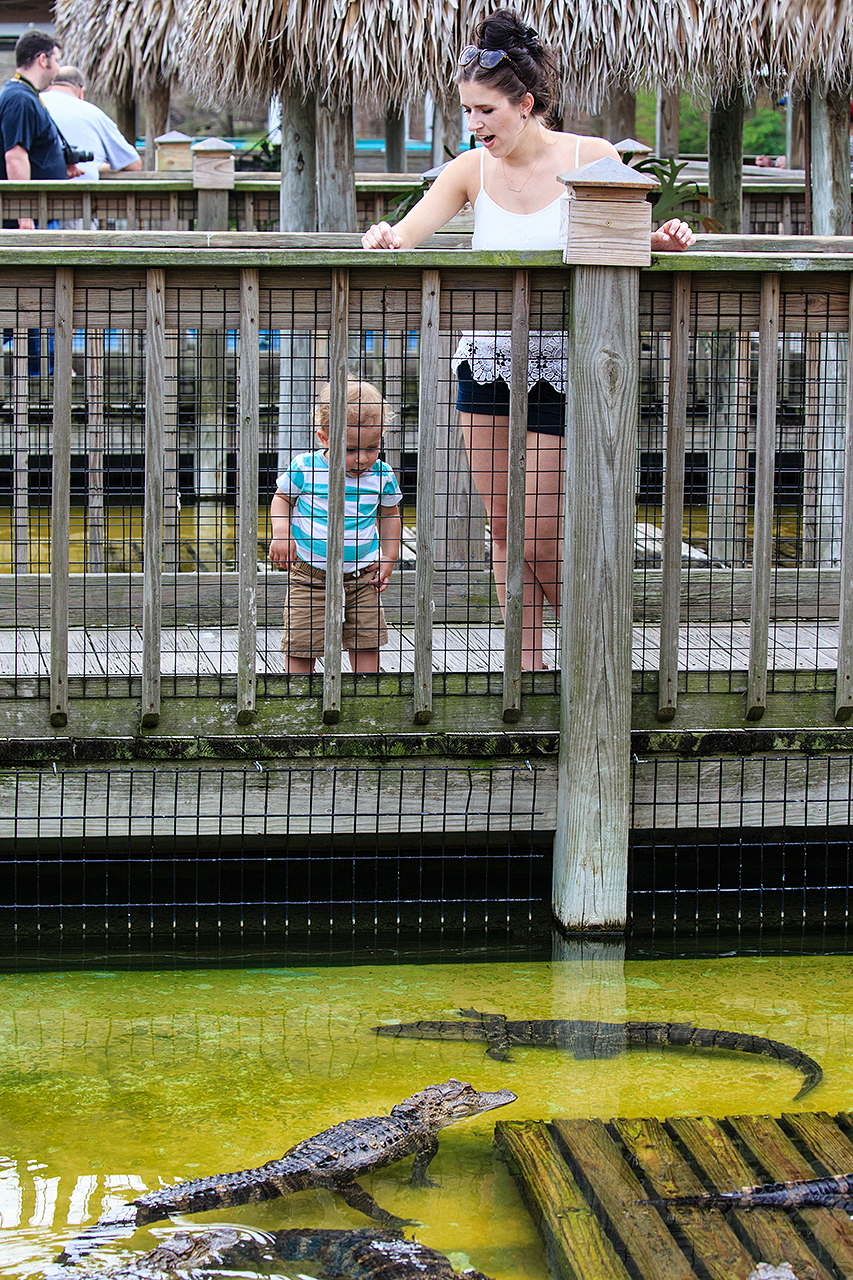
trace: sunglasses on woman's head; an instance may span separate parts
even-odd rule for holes
[[[497,49],[483,49],[473,45],[464,47],[457,62],[460,67],[466,68],[476,61],[480,67],[491,70],[499,65],[501,61],[506,60],[520,80],[529,88],[525,78],[510,54],[503,50]]]

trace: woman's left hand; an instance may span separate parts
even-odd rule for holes
[[[652,233],[651,240],[651,247],[654,252],[681,252],[692,246],[696,242],[696,237],[687,223],[677,218],[673,218],[664,223],[658,230]]]

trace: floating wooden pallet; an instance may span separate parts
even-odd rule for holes
[[[729,1191],[757,1183],[810,1178],[853,1170],[853,1115],[799,1113],[775,1119],[766,1116],[676,1117],[661,1121],[653,1119],[502,1121],[496,1125],[496,1143],[509,1165],[545,1241],[554,1275],[576,1280],[745,1280],[759,1263],[790,1264],[798,1280],[849,1280],[853,1275],[853,1223],[844,1211],[805,1207],[796,1213],[775,1209],[741,1209],[661,1208],[642,1203],[649,1198],[714,1190]]]

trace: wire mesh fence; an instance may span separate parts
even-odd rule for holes
[[[783,276],[773,379],[777,406],[772,440],[758,459],[757,424],[761,320],[757,279],[700,278],[691,293],[681,517],[679,670],[737,672],[748,666],[757,512],[770,523],[768,677],[793,671],[796,689],[814,687],[816,673],[837,665],[849,314],[847,277],[820,278],[805,293]],[[0,580],[9,627],[1,635],[3,673],[22,678],[47,673],[50,662],[46,622],[49,572],[57,553],[68,557],[70,602],[69,674],[104,678],[116,691],[139,673],[147,469],[145,427],[151,376],[144,278],[94,277],[81,269],[74,287],[68,541],[52,547],[55,294],[52,275],[4,288],[0,442],[6,480],[0,506]],[[287,578],[269,561],[269,501],[290,458],[317,445],[313,416],[318,390],[330,376],[331,297],[327,277],[263,280],[257,345],[259,447],[254,465],[238,422],[242,356],[236,274],[212,282],[170,275],[163,359],[154,376],[164,417],[162,569],[169,581],[162,601],[160,666],[164,675],[236,674],[238,664],[238,550],[241,522],[257,522],[258,622],[256,664],[260,674],[285,671],[278,641]],[[457,378],[450,358],[465,333],[500,335],[511,326],[511,276],[442,283],[438,373],[428,392],[436,404],[436,439],[429,497],[435,508],[430,549],[435,561],[432,665],[437,672],[500,672],[504,661],[502,613],[506,439],[497,426],[476,437],[457,407]],[[384,456],[400,481],[404,527],[401,558],[384,599],[391,633],[382,666],[399,674],[413,671],[419,484],[426,480],[419,456],[422,279],[371,274],[350,279],[346,347],[348,373],[375,385],[395,411],[384,438]],[[644,282],[640,325],[642,384],[638,432],[634,664],[650,692],[659,678],[664,516],[674,469],[666,454],[671,433],[672,279],[661,275]],[[547,530],[552,512],[559,526],[560,437],[542,429],[528,436],[528,504],[536,511],[535,593],[546,667],[559,665],[559,635],[548,580],[557,577],[558,544]],[[558,343],[567,323],[565,282],[546,272],[535,278],[529,326],[539,342]],[[240,513],[238,473],[243,464],[258,471],[258,509]],[[772,472],[768,510],[756,496],[756,479],[768,456]]]

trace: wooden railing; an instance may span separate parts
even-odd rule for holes
[[[486,586],[485,618],[495,621],[486,567],[465,550],[482,546],[482,516],[466,475],[464,454],[452,434],[447,358],[461,329],[512,330],[516,361],[524,365],[528,330],[567,332],[573,357],[567,454],[568,493],[563,586],[570,620],[562,641],[562,741],[575,742],[576,760],[563,760],[558,842],[577,850],[577,862],[561,883],[563,922],[618,923],[625,857],[604,858],[610,898],[581,870],[591,834],[580,821],[571,837],[571,805],[582,792],[586,819],[602,822],[610,790],[624,835],[631,691],[631,581],[639,393],[641,446],[659,445],[664,458],[661,564],[634,574],[634,618],[660,638],[657,671],[641,677],[639,705],[655,700],[647,723],[685,728],[708,723],[683,662],[684,623],[750,619],[746,686],[729,674],[726,693],[739,700],[736,725],[779,716],[771,635],[779,621],[837,620],[837,665],[831,704],[823,685],[805,683],[807,723],[833,725],[853,712],[853,510],[850,417],[851,241],[771,242],[763,253],[750,244],[708,239],[691,255],[657,259],[651,270],[564,267],[558,253],[496,254],[433,248],[392,255],[366,255],[346,239],[278,237],[274,247],[255,234],[113,235],[100,240],[59,233],[4,232],[0,238],[0,326],[7,335],[6,440],[10,458],[14,574],[1,575],[7,626],[50,619],[49,721],[58,732],[89,695],[85,683],[69,686],[69,628],[115,623],[116,600],[125,618],[140,604],[142,640],[138,685],[142,727],[154,730],[162,714],[161,639],[162,620],[238,624],[239,657],[232,701],[234,722],[247,725],[258,712],[255,658],[260,607],[280,604],[282,576],[259,592],[259,456],[271,430],[261,406],[288,394],[288,421],[311,434],[297,391],[309,405],[314,380],[332,380],[330,455],[339,484],[343,477],[343,382],[349,364],[417,405],[416,569],[395,575],[398,606],[412,624],[413,674],[396,682],[396,697],[410,723],[425,725],[453,691],[434,682],[435,623],[452,611],[453,590],[468,598]],[[108,571],[104,558],[103,465],[115,408],[110,387],[130,380],[144,387],[144,509],[142,574]],[[183,574],[174,553],[181,438],[194,440],[197,501],[218,496],[207,484],[230,448],[237,454],[235,567]],[[509,563],[502,677],[483,691],[499,699],[503,723],[516,723],[544,686],[522,675],[521,592],[524,552],[525,396],[516,384],[510,410]],[[49,603],[44,574],[28,572],[28,454],[44,449],[43,392],[50,392],[52,474]],[[339,585],[343,534],[332,528],[321,719],[333,725],[343,712]],[[801,455],[803,495],[791,563],[774,551],[776,455]],[[699,441],[707,458],[706,562],[685,564],[685,472]],[[89,560],[84,573],[71,572],[72,461],[83,443],[89,467]],[[39,681],[9,679],[6,696],[41,696]],[[127,360],[115,364],[104,334],[126,334]],[[280,345],[275,371],[260,348],[274,333]],[[182,363],[182,344],[193,350],[191,377]],[[702,694],[713,693],[710,651]],[[467,716],[478,715],[466,685]]]
[[[0,219],[33,218],[43,230],[53,224],[81,224],[79,229],[98,229],[104,231],[187,231],[208,229],[198,225],[199,199],[190,172],[156,172],[112,177],[94,181],[0,182]],[[279,231],[279,174],[238,173],[228,200],[229,226],[238,231]],[[423,186],[418,175],[356,174],[356,206],[358,227],[363,230],[373,222],[390,217],[401,200]]]
[[[172,171],[119,175],[96,182],[69,182],[17,183],[0,180],[0,218],[32,217],[43,228],[54,222],[80,222],[87,229],[95,222],[100,230],[190,231],[207,229],[198,224],[199,202],[190,172]],[[802,176],[786,175],[743,181],[743,235],[777,236],[802,235],[805,227],[805,199]],[[275,173],[238,173],[228,199],[228,225],[233,231],[279,231],[279,175]],[[417,174],[356,173],[356,204],[358,228],[362,230],[373,222],[392,217],[400,202],[424,186]],[[695,199],[685,201],[682,207],[699,215],[713,216],[713,207]],[[702,191],[707,191],[707,179],[692,169],[686,172]]]

